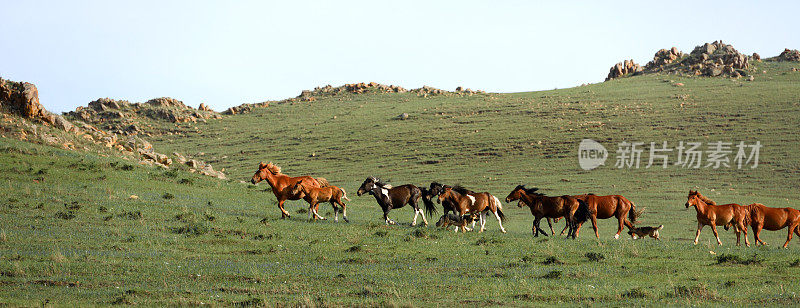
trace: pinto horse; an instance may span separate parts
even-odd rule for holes
[[[251,179],[251,183],[255,184],[264,180],[268,182],[278,202],[278,206],[281,211],[282,219],[288,218],[291,216],[284,208],[284,202],[287,200],[299,200],[305,195],[301,192],[297,193],[292,193],[292,187],[303,179],[303,186],[314,187],[319,188],[329,186],[327,180],[320,178],[313,178],[309,176],[291,177],[281,173],[281,168],[271,163],[265,164],[261,162],[257,170]]]
[[[539,188],[527,188],[523,185],[517,185],[506,198],[507,203],[519,199],[518,207],[528,206],[534,218],[532,229],[533,237],[537,237],[539,232],[547,235],[545,231],[540,228],[539,224],[542,218],[565,218],[569,229],[568,237],[576,238],[578,234],[577,224],[588,220],[590,214],[586,202],[568,195],[557,197],[549,197],[537,192]]]
[[[423,210],[419,207],[418,200],[422,194],[420,189],[412,184],[408,184],[394,187],[381,181],[373,176],[368,176],[357,191],[358,196],[368,193],[373,195],[383,210],[384,214],[384,219],[386,224],[397,224],[387,216],[392,209],[403,208],[406,204],[410,204],[414,210],[415,214],[411,225],[416,226],[417,218],[422,213],[423,224],[427,226],[428,222],[424,214]],[[436,211],[435,207],[428,207],[426,203],[426,208],[429,216]]]
[[[774,208],[765,206],[761,204],[756,203],[748,206],[749,210],[749,216],[750,224],[753,230],[756,245],[760,244],[765,245],[767,244],[760,239],[760,234],[762,229],[776,231],[788,227],[788,232],[787,239],[783,246],[785,249],[791,240],[794,233],[800,236],[800,211],[793,208]]]
[[[437,199],[441,203],[448,201],[452,203],[456,211],[462,216],[468,213],[473,215],[478,214],[480,222],[480,232],[484,232],[486,220],[486,212],[491,211],[497,219],[502,232],[507,233],[501,222],[506,218],[502,211],[502,205],[496,197],[487,192],[479,193],[472,192],[457,185],[453,187],[445,187]]]
[[[294,185],[291,190],[291,194],[304,194],[303,198],[309,205],[309,220],[318,218],[325,221],[325,218],[319,215],[317,211],[320,203],[323,202],[329,202],[332,206],[334,210],[334,221],[338,222],[339,207],[341,207],[344,219],[347,223],[349,221],[346,215],[346,204],[342,202],[342,198],[348,201],[352,201],[347,196],[345,190],[339,187],[331,185],[326,187],[318,188],[307,185],[303,185],[305,180],[301,180]]]
[[[746,245],[749,246],[749,242],[747,238],[745,224],[747,220],[747,207],[737,204],[730,204],[718,205],[712,200],[695,191],[690,190],[687,199],[685,207],[693,206],[696,208],[698,225],[694,242],[696,246],[702,229],[706,225],[710,225],[718,243],[718,245],[722,245],[717,230],[716,226],[724,226],[726,231],[731,225],[736,224],[735,230],[737,237],[737,245],[739,245],[740,232],[744,232]]]

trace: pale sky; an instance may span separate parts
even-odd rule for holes
[[[644,65],[658,49],[675,46],[687,53],[696,45],[720,39],[747,54],[758,52],[763,57],[777,56],[784,48],[800,49],[800,2],[694,1],[552,1],[154,1],[34,1],[0,0],[0,77],[37,84],[42,104],[51,111],[64,112],[101,97],[143,102],[151,98],[167,96],[177,98],[194,107],[204,102],[219,111],[238,104],[290,98],[317,86],[372,81],[412,88],[428,85],[449,90],[462,86],[494,92],[516,92],[571,87],[585,83],[602,82],[612,65],[628,58]]]

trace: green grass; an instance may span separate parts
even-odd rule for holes
[[[160,153],[182,152],[226,169],[230,181],[222,181],[185,172],[137,166],[134,162],[47,147],[1,138],[0,148],[0,303],[29,306],[42,304],[77,305],[134,304],[145,305],[242,304],[431,306],[436,305],[505,305],[600,304],[620,306],[653,304],[684,305],[797,305],[798,240],[781,250],[786,231],[762,233],[770,247],[734,247],[735,237],[731,231],[720,231],[724,246],[718,247],[706,227],[697,246],[691,245],[696,224],[694,210],[683,208],[689,188],[695,188],[719,202],[762,203],[776,207],[799,206],[800,138],[797,134],[800,98],[800,73],[789,72],[790,64],[761,62],[755,81],[646,75],[576,88],[528,93],[419,97],[412,94],[341,95],[303,103],[273,105],[254,112],[196,124],[153,123],[155,137],[148,138]],[[585,227],[576,241],[556,237],[532,238],[530,211],[506,203],[508,234],[501,234],[495,220],[489,220],[487,233],[456,233],[432,227],[409,227],[413,213],[408,207],[390,212],[398,226],[383,226],[380,210],[371,196],[356,197],[355,190],[368,174],[390,179],[395,184],[457,183],[504,198],[517,183],[538,186],[547,194],[622,194],[646,209],[641,225],[665,225],[661,241],[613,239],[615,221],[600,221],[600,241]],[[764,146],[757,169],[614,169],[613,158],[597,170],[583,171],[577,165],[577,145],[583,137],[601,141],[611,152],[619,141],[760,141]],[[292,218],[283,221],[265,182],[253,187],[247,182],[260,161],[273,161],[288,174],[321,176],[349,192],[348,215],[352,223],[308,222],[303,201],[287,202]],[[403,111],[411,115],[405,122],[393,119]],[[323,204],[319,213],[328,218],[332,209]],[[170,130],[181,135],[158,134]]]

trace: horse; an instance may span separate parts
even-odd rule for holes
[[[323,178],[314,178],[309,176],[291,177],[281,173],[281,168],[271,163],[265,164],[261,161],[258,168],[251,180],[251,184],[256,184],[264,180],[268,182],[278,202],[278,206],[281,212],[281,219],[285,219],[291,216],[284,208],[284,202],[287,200],[299,200],[305,195],[301,192],[295,194],[291,192],[292,186],[303,180],[307,180],[303,182],[304,186],[319,188],[329,186],[328,182]]]
[[[478,214],[480,222],[480,232],[485,231],[486,215],[486,211],[491,211],[497,219],[502,233],[507,233],[501,222],[506,218],[502,211],[502,205],[496,197],[487,192],[479,193],[475,193],[457,185],[453,187],[445,187],[443,191],[438,198],[438,202],[450,201],[453,205],[458,214],[462,216],[468,213],[473,215]]]
[[[787,239],[782,248],[787,248],[790,241],[794,233],[800,236],[800,211],[793,208],[774,208],[765,206],[762,204],[754,203],[749,206],[749,218],[751,227],[753,231],[756,244],[767,245],[760,238],[761,229],[776,231],[788,227],[788,232]]]
[[[712,200],[695,191],[690,190],[688,194],[687,201],[685,207],[693,206],[696,208],[698,225],[694,245],[698,243],[699,236],[702,229],[705,225],[710,225],[718,243],[718,245],[722,245],[717,232],[717,226],[724,226],[725,230],[728,230],[730,226],[736,224],[735,230],[737,237],[737,247],[739,243],[740,232],[744,232],[746,245],[749,246],[749,242],[747,238],[745,224],[748,215],[747,211],[747,207],[734,203],[730,204],[718,205]]]
[[[304,179],[294,184],[291,190],[291,194],[304,194],[303,198],[309,205],[309,220],[318,218],[322,220],[326,219],[317,213],[318,207],[320,202],[328,202],[333,206],[335,218],[334,221],[338,223],[338,216],[339,210],[338,206],[341,206],[343,215],[343,219],[348,223],[349,221],[346,215],[346,204],[341,201],[341,199],[352,201],[346,196],[346,192],[342,188],[332,185],[320,188],[313,187],[309,187],[309,185],[304,185]]]
[[[411,225],[416,227],[417,217],[421,214],[425,227],[428,223],[423,210],[419,207],[418,200],[421,196],[421,190],[417,187],[411,184],[407,184],[395,187],[385,183],[373,176],[368,176],[357,191],[358,196],[368,193],[373,195],[383,210],[385,223],[394,225],[396,222],[388,217],[390,210],[403,207],[407,204],[410,204],[414,210],[415,214]],[[436,211],[435,207],[425,205],[429,216]]]
[[[569,231],[568,237],[577,238],[578,234],[577,224],[588,220],[590,213],[586,202],[568,195],[556,197],[550,197],[538,192],[538,188],[527,188],[523,185],[517,185],[506,198],[507,203],[519,199],[518,207],[528,206],[534,218],[532,229],[533,236],[538,238],[538,233],[540,232],[546,235],[546,232],[540,228],[539,223],[542,218],[558,218],[565,217]]]
[[[427,189],[423,187],[420,188],[422,192],[422,199],[426,207],[436,209],[433,203],[433,199],[438,197],[444,190],[446,188],[452,186],[440,184],[436,182],[432,182]],[[443,201],[441,204],[443,208],[443,214],[447,214],[450,212],[456,213],[455,208],[453,204],[449,201]],[[469,191],[473,194],[474,192]]]
[[[635,205],[626,198],[620,195],[613,195],[599,196],[592,194],[586,194],[584,195],[577,195],[571,196],[577,199],[585,201],[589,208],[590,217],[593,229],[597,238],[599,239],[599,234],[597,226],[597,219],[606,219],[614,217],[618,220],[618,230],[614,236],[615,239],[618,239],[620,234],[623,229],[623,225],[633,229],[633,225],[641,212],[636,211]],[[579,231],[583,223],[578,223],[577,227]]]

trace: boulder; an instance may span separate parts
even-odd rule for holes
[[[198,110],[202,111],[206,111],[213,112],[213,110],[208,106],[203,103],[202,103],[198,106]]]
[[[787,48],[778,56],[778,61],[791,61],[796,62],[800,61],[800,51],[796,50],[791,50]]]
[[[0,78],[0,105],[2,109],[11,113],[30,119],[38,119],[44,115],[45,110],[40,104],[38,96],[38,90],[35,85],[27,82],[16,82],[10,81]]]
[[[632,60],[625,60],[614,65],[610,70],[608,75],[605,80],[606,81],[624,76],[629,74],[633,74],[642,71],[642,67],[638,64],[637,64]]]

